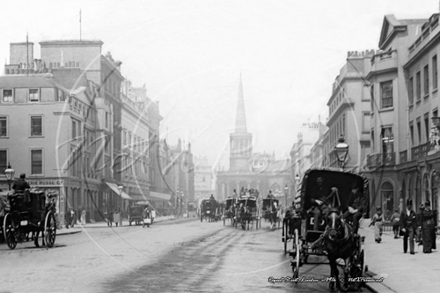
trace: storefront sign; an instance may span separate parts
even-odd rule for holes
[[[39,186],[43,187],[44,186],[63,186],[64,184],[64,180],[60,179],[56,180],[47,180],[41,179],[43,180],[27,180],[27,181],[31,187],[35,187]]]

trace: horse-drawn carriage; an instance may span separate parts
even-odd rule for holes
[[[10,192],[7,196],[9,204],[9,208],[6,212],[3,219],[3,233],[5,241],[10,249],[14,249],[18,243],[29,239],[29,234],[32,233],[35,246],[39,247],[38,237],[40,232],[42,233],[42,244],[48,247],[53,247],[55,242],[56,234],[56,220],[55,216],[56,210],[55,206],[56,194],[51,192],[46,193],[42,190],[38,189],[28,189],[23,192]]]
[[[278,223],[278,228],[280,228],[281,222],[279,200],[275,198],[266,198],[262,200],[262,210],[261,215],[265,220],[270,222],[271,226],[271,228],[276,228],[276,227]]]
[[[243,230],[250,229],[251,222],[253,227],[254,220],[255,221],[257,230],[259,227],[259,215],[257,198],[252,196],[247,197],[241,197],[237,199],[235,217],[235,225],[236,229],[240,224]]]
[[[231,225],[235,226],[235,221],[236,199],[234,198],[229,197],[224,201],[223,210],[223,217],[222,215],[224,225],[226,224],[226,220],[229,219],[231,223]]]
[[[217,215],[216,217],[217,211],[217,201],[216,201],[212,199],[204,199],[201,201],[200,208],[201,214],[200,219],[202,223],[204,219],[207,221],[212,222],[217,220]]]
[[[353,233],[351,217],[344,219],[343,214],[349,215],[348,210],[350,198],[355,196],[353,191],[356,190],[357,195],[364,200],[365,205],[364,212],[368,212],[368,181],[363,175],[354,172],[337,169],[311,169],[306,172],[303,178],[300,192],[301,200],[298,208],[287,212],[283,220],[282,239],[284,243],[284,251],[287,252],[288,242],[292,241],[292,249],[288,251],[292,258],[291,262],[293,273],[293,278],[297,280],[300,268],[303,264],[307,264],[309,255],[326,256],[330,264],[332,278],[329,284],[331,291],[336,286],[341,289],[337,260],[343,260],[344,276],[342,284],[345,288],[354,285],[360,288],[362,282],[349,282],[350,278],[362,277],[364,270],[364,252],[362,248],[363,237]]]

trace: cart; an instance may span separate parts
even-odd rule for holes
[[[46,193],[42,190],[38,189],[28,189],[23,192],[11,192],[7,195],[9,203],[9,210],[5,215],[3,219],[3,232],[6,243],[10,249],[15,249],[18,242],[29,241],[29,234],[32,232],[35,246],[39,247],[38,239],[40,231],[42,235],[42,244],[50,248],[54,246],[56,235],[56,219],[55,214],[56,210],[55,206],[56,194],[50,192]]]

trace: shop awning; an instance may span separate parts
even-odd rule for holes
[[[130,198],[131,196],[132,200],[137,201],[142,201],[147,200],[147,197],[142,196],[144,195],[136,194],[130,194]]]
[[[129,200],[133,200],[128,194],[123,191],[121,192],[116,184],[108,182],[105,183],[118,195],[121,196],[122,199]]]
[[[164,200],[169,200],[171,199],[171,195],[167,194],[161,193],[150,191],[150,196],[153,198]]]

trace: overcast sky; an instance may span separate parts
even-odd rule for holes
[[[114,59],[122,61],[122,74],[137,86],[146,85],[149,97],[160,102],[162,121],[161,136],[174,146],[179,138],[191,143],[194,155],[208,156],[211,165],[220,160],[227,163],[229,134],[234,131],[239,79],[242,74],[248,129],[254,136],[254,152],[275,152],[277,158],[288,157],[302,122],[324,120],[328,117],[327,102],[331,94],[332,83],[345,63],[347,51],[377,49],[384,14],[393,14],[398,18],[428,18],[439,10],[439,0],[365,0],[237,1],[178,0],[172,1],[3,1],[0,13],[0,25],[2,36],[0,43],[0,61],[9,60],[9,42],[26,42],[26,33],[35,45],[35,57],[39,57],[39,42],[45,40],[66,39],[80,39],[79,13],[81,9],[82,40],[99,39],[103,41],[103,54],[110,50]]]

